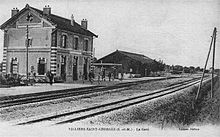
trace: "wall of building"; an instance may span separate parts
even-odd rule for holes
[[[31,48],[41,48],[39,47],[45,48],[50,47],[51,43],[51,35],[52,29],[50,28],[29,28],[29,38],[33,39],[32,40],[32,43],[30,47]],[[26,34],[26,28],[19,29],[15,28],[10,28],[7,33],[9,41],[9,48],[25,48]]]
[[[26,27],[22,27],[24,28],[9,28],[5,34],[6,38],[5,39],[4,47],[7,47],[6,64],[6,73],[10,73],[11,65],[11,59],[13,58],[17,58],[18,60],[18,73],[24,75],[22,74],[26,74],[26,31],[27,33]],[[30,68],[32,65],[37,73],[37,60],[40,58],[45,58],[47,63],[46,65],[46,69],[50,70],[50,62],[49,64],[50,56],[51,34],[52,30],[51,28],[34,28],[30,27],[29,30],[29,39],[31,39],[31,44],[29,47],[28,63],[29,67],[29,71],[30,73]]]
[[[84,39],[87,39],[89,43],[88,42],[88,47],[89,51],[92,51],[93,38],[91,37],[78,34],[71,32],[64,31],[60,30],[58,30],[57,33],[57,47],[62,47],[62,35],[66,35],[67,37],[67,44],[66,48],[72,50],[74,50],[74,45],[75,45],[74,41],[74,37],[78,37],[79,39],[79,43],[78,48],[79,46],[78,50],[83,50],[83,43]]]
[[[130,73],[130,72],[134,74],[140,74],[141,76],[145,76],[146,72],[144,71],[150,71],[150,64],[143,64],[140,62],[129,57],[119,53],[115,53],[111,54],[105,57],[101,60],[100,59],[98,63],[101,63],[101,61],[104,63],[111,63],[122,64],[122,68],[121,69],[123,70],[119,70],[119,72],[121,71],[125,73]]]
[[[71,32],[63,31],[59,30],[58,32],[57,30],[57,69],[56,74],[57,76],[61,76],[61,56],[65,56],[66,58],[66,67],[65,71],[66,77],[66,81],[73,81],[73,73],[74,75],[73,68],[73,62],[76,57],[77,59],[77,79],[82,79],[82,75],[84,74],[84,69],[85,57],[87,60],[87,72],[89,72],[90,66],[92,47],[92,37],[83,36],[79,34],[76,34]],[[88,51],[86,52],[83,51],[84,38],[88,40]],[[62,46],[62,36],[65,35],[67,36],[67,41],[66,46],[64,49]],[[75,43],[74,38],[77,37],[79,38],[78,49],[74,49]]]
[[[24,28],[9,28],[6,33],[5,31],[6,37],[6,41],[4,46],[7,47],[6,67],[6,73],[10,73],[11,59],[13,58],[17,58],[18,60],[18,73],[23,75],[26,74],[26,37],[27,31],[26,27],[22,27]],[[52,29],[50,28],[34,28],[30,27],[29,30],[29,39],[31,39],[31,43],[29,47],[28,63],[29,73],[31,67],[32,65],[37,73],[37,62],[39,58],[45,58],[47,63],[46,64],[46,70],[50,70],[50,53],[51,39],[51,35]]]
[[[46,70],[50,70],[50,62],[49,64],[50,56],[50,51],[49,49],[45,49],[45,50],[41,52],[34,50],[30,50],[29,52],[28,59],[29,73],[31,69],[31,66],[33,66],[36,73],[38,76],[38,62],[39,58],[45,58],[46,60],[45,68]],[[15,51],[9,50],[7,56],[8,56],[7,59],[8,60],[6,66],[7,64],[7,73],[10,73],[10,69],[11,63],[12,58],[17,58],[18,60],[18,74],[25,75],[26,73],[26,51],[24,50]]]
[[[38,72],[38,62],[39,58],[46,58],[46,71],[51,70],[56,76],[60,76],[65,73],[66,81],[73,81],[73,69],[74,59],[77,58],[77,79],[82,79],[81,75],[85,72],[84,68],[85,60],[87,60],[87,67],[86,65],[87,75],[88,75],[91,63],[90,64],[91,59],[91,55],[93,48],[93,36],[85,36],[83,35],[61,30],[54,28],[51,24],[34,13],[30,13],[33,15],[33,19],[31,23],[26,21],[26,17],[29,12],[27,12],[16,20],[18,21],[12,23],[11,27],[5,33],[5,38],[4,47],[6,61],[5,62],[7,68],[6,73],[10,73],[11,66],[11,62],[12,58],[17,58],[18,62],[18,73],[25,75],[26,73],[26,44],[27,30],[26,25],[28,25],[29,39],[31,39],[31,44],[29,47],[29,54],[28,58],[29,72],[31,71],[30,67],[34,68],[35,72]],[[62,55],[66,57],[66,61],[65,72],[61,72],[61,59]],[[66,46],[65,49],[62,45],[62,37],[64,34],[66,37]],[[74,38],[79,37],[78,49],[75,49],[75,43]],[[84,40],[88,40],[88,49],[86,52],[83,48],[85,44]]]

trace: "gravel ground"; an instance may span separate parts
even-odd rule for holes
[[[192,87],[174,94],[144,103],[125,108],[120,110],[94,117],[83,121],[85,125],[95,126],[99,125],[100,126],[108,126],[112,125],[123,126],[131,126],[135,125],[136,126],[145,127],[149,125],[153,126],[157,128],[179,128],[177,129],[186,128],[192,126],[196,127],[210,124],[215,125],[220,125],[220,116],[219,112],[220,108],[220,88],[217,90],[219,83],[215,84],[215,88],[216,90],[214,98],[210,99],[209,94],[205,94],[210,90],[210,84],[206,83],[202,91],[204,94],[203,100],[199,104],[195,106],[195,109],[192,108],[192,101],[195,96],[196,90],[197,92],[197,87],[195,86]]]
[[[113,112],[94,117],[94,118],[82,121],[87,125],[101,125],[99,126],[108,125],[112,125],[123,126],[125,125],[130,126],[134,125],[138,126],[145,125],[153,125],[157,127],[162,128],[162,127],[164,123],[164,116],[163,111],[165,107],[165,106],[169,106],[170,104],[175,102],[179,96],[186,96],[187,94],[191,89],[187,89],[189,90],[182,90],[181,92],[157,99],[152,100],[147,102],[148,103],[143,103],[129,107]]]
[[[70,111],[72,110],[76,110],[93,106],[114,101],[119,100],[130,97],[135,96],[146,93],[151,92],[154,90],[162,88],[168,86],[173,83],[191,79],[192,78],[178,78],[176,79],[171,79],[162,81],[158,81],[137,85],[139,86],[133,86],[126,90],[122,89],[116,92],[106,92],[104,93],[91,96],[85,96],[78,98],[71,98],[55,100],[50,102],[37,103],[15,107],[10,107],[5,109],[1,109],[0,112],[0,120],[3,121],[15,121],[17,122],[24,119],[29,119],[38,117],[42,117],[46,115],[50,115],[57,114]],[[134,116],[132,116],[128,119],[133,119]],[[160,105],[160,101],[156,103]],[[133,110],[136,111],[140,111],[138,110]]]

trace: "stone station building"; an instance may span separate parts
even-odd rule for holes
[[[35,72],[37,77],[41,77],[46,76],[46,71],[51,71],[55,76],[67,81],[72,81],[80,79],[83,75],[86,80],[88,77],[88,73],[90,69],[93,50],[93,39],[98,37],[97,35],[88,30],[88,21],[85,19],[82,20],[80,25],[75,21],[73,15],[68,19],[52,14],[50,6],[46,6],[41,10],[32,7],[27,4],[20,12],[17,8],[12,9],[11,14],[11,18],[1,25],[0,27],[4,32],[4,40],[2,72],[6,74],[17,74],[26,75],[26,61],[28,60],[28,72]],[[26,46],[28,44],[28,59],[26,53],[27,53]],[[28,35],[28,41],[27,38],[27,33]]]

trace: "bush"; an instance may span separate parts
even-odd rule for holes
[[[7,81],[5,77],[1,72],[0,75],[0,84],[4,85],[7,84]]]
[[[5,77],[6,82],[5,83],[3,82],[5,84],[14,86],[18,86],[24,84],[24,82],[22,80],[23,76],[18,74],[8,74],[2,77]]]
[[[57,83],[61,83],[65,81],[61,78],[63,77],[57,76],[54,77],[54,82]]]
[[[48,81],[47,77],[38,77],[37,79],[36,77],[36,82],[39,83],[47,83]]]

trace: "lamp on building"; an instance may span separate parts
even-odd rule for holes
[[[28,26],[29,28],[28,24],[33,20],[33,16],[29,13],[26,18],[27,22],[28,22],[26,28],[26,72],[27,84],[28,86],[28,54],[29,40],[29,30]]]

